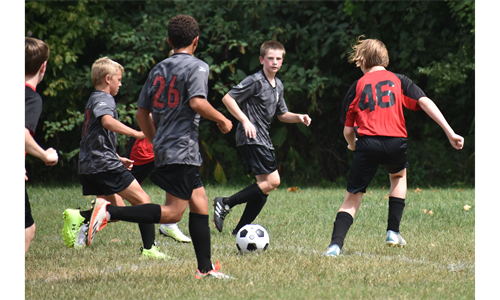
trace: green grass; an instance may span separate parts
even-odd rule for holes
[[[387,189],[369,189],[345,241],[344,254],[337,258],[321,257],[329,243],[335,216],[346,190],[338,188],[298,188],[298,192],[287,192],[286,185],[272,192],[266,205],[255,222],[264,226],[270,234],[270,246],[266,252],[256,255],[239,255],[231,232],[245,207],[237,205],[227,217],[222,234],[215,230],[212,221],[212,200],[215,196],[230,195],[244,186],[227,187],[207,185],[206,190],[209,199],[213,262],[220,260],[222,271],[235,277],[237,281],[195,280],[196,261],[192,244],[181,244],[162,236],[156,235],[161,248],[176,259],[166,261],[141,260],[139,249],[142,245],[137,225],[125,222],[111,224],[98,234],[94,245],[80,250],[65,248],[61,235],[63,223],[62,212],[67,208],[81,207],[87,210],[91,199],[81,196],[81,187],[27,187],[37,228],[36,236],[25,259],[25,299],[278,299],[475,299],[475,189],[409,190],[401,231],[408,244],[406,248],[391,248],[384,246],[387,212]],[[164,203],[164,192],[152,185],[146,185],[145,189],[153,203]],[[178,227],[188,235],[188,210]],[[469,212],[463,209],[464,205],[471,205]],[[433,210],[433,215],[422,212]]]

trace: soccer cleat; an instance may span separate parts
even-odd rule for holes
[[[86,232],[88,227],[88,223],[86,223],[81,226],[79,230],[79,233],[75,236],[74,245],[75,248],[80,248],[84,246],[86,246]]]
[[[62,234],[65,245],[70,248],[74,246],[74,242],[78,232],[85,219],[80,215],[80,211],[77,209],[66,209],[63,213],[64,225],[62,230]]]
[[[186,243],[191,243],[191,239],[185,235],[183,233],[178,227],[177,224],[173,224],[169,225],[169,227],[165,226],[165,224],[161,224],[159,230],[160,234],[170,237],[179,242]]]
[[[145,249],[142,247],[140,248],[142,255],[142,257],[148,258],[163,259],[169,259],[173,258],[169,256],[160,251],[158,247],[156,242],[152,245],[151,249]]]
[[[215,224],[216,229],[220,232],[222,232],[224,219],[230,211],[230,210],[229,206],[224,204],[223,201],[224,197],[217,197],[213,200],[214,202],[214,211],[213,220]]]
[[[107,215],[106,206],[111,203],[101,198],[97,198],[92,201],[91,216],[88,228],[85,232],[86,236],[87,245],[91,245],[94,240],[96,233],[104,228],[107,224]]]
[[[195,273],[195,278],[197,279],[206,278],[225,279],[225,280],[232,279],[236,279],[219,271],[221,267],[220,266],[219,261],[217,261],[215,265],[212,264],[213,269],[210,271],[206,273],[202,273],[197,269]]]
[[[340,254],[341,250],[339,246],[336,244],[329,246],[327,250],[321,255],[324,256],[331,256],[336,257]]]
[[[393,230],[388,230],[386,236],[386,245],[392,247],[404,247],[406,246],[406,242],[402,237],[399,232],[391,231]]]

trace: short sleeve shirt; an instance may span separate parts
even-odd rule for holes
[[[270,126],[272,119],[275,115],[282,115],[288,111],[284,98],[284,88],[282,83],[278,78],[274,78],[276,83],[274,89],[266,77],[262,70],[247,77],[241,82],[229,91],[229,95],[238,102],[241,110],[249,119],[251,123],[255,126],[257,134],[255,138],[250,138],[245,135],[243,125],[239,122],[236,129],[236,146],[249,145],[261,145],[274,150],[273,144],[269,134]]]
[[[407,137],[405,122],[403,111],[403,106],[408,109],[416,111],[420,109],[418,103],[418,99],[425,96],[424,92],[406,76],[393,73],[387,70],[381,70],[367,73],[352,85],[344,99],[341,117],[340,119],[341,123],[348,127],[358,127],[357,131],[358,135],[398,137]]]
[[[153,147],[156,167],[174,164],[184,164],[196,166],[201,166],[202,160],[198,143],[200,115],[191,108],[189,100],[195,96],[207,99],[208,93],[209,66],[203,61],[185,53],[178,53],[158,63],[151,71],[141,91],[137,105],[151,112],[156,131],[153,141]]]
[[[25,84],[25,127],[30,131],[31,135],[35,134],[36,129],[42,110],[43,102],[41,97],[35,90],[31,85]]]
[[[78,165],[79,169],[79,174],[92,174],[104,172],[120,168],[123,164],[116,154],[117,134],[103,127],[101,117],[105,115],[111,115],[113,118],[118,119],[118,114],[116,108],[116,102],[111,94],[101,91],[94,91],[89,98],[85,111],[84,120],[82,127],[82,138],[80,144],[80,149]]]

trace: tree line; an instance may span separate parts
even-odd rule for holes
[[[48,168],[28,156],[25,163],[32,181],[77,181],[77,162],[84,107],[93,88],[90,78],[90,68],[96,59],[107,56],[121,64],[125,70],[119,94],[115,97],[121,121],[132,127],[138,126],[135,121],[136,101],[149,72],[154,65],[167,57],[171,48],[167,41],[167,25],[170,18],[179,14],[188,14],[196,18],[200,26],[200,41],[195,55],[210,65],[209,102],[236,123],[221,101],[222,97],[245,77],[261,69],[258,57],[260,46],[265,40],[279,40],[287,49],[283,65],[277,76],[284,82],[286,104],[292,112],[309,114],[313,120],[310,127],[273,121],[271,131],[281,176],[284,182],[320,185],[345,184],[352,155],[347,149],[339,119],[342,101],[350,85],[362,75],[361,71],[347,61],[347,54],[358,35],[380,39],[388,48],[390,59],[388,70],[408,76],[436,103],[457,133],[465,137],[465,148],[460,151],[453,151],[442,129],[423,112],[405,112],[409,141],[409,155],[408,184],[422,186],[449,185],[474,185],[475,89],[475,1],[185,1],[26,1],[25,6],[25,34],[48,42],[51,49],[47,74],[37,89],[44,99],[44,106],[35,137],[43,147],[53,147],[59,150],[61,160],[57,166]],[[251,180],[244,170],[244,165],[235,147],[234,131],[226,135],[221,134],[213,122],[202,119],[200,126],[200,142],[203,159],[202,174],[204,181],[231,182],[237,183]],[[372,185],[387,185],[386,174],[381,169]],[[118,152],[123,156],[128,138],[120,135]]]

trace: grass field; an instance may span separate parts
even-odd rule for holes
[[[210,204],[210,221],[212,241],[212,261],[220,261],[223,272],[235,277],[236,281],[195,280],[196,261],[192,245],[178,243],[166,237],[157,235],[160,248],[172,256],[174,260],[158,261],[141,259],[139,248],[142,244],[137,224],[120,222],[109,225],[97,235],[94,245],[78,250],[65,247],[61,237],[62,213],[66,208],[89,207],[91,198],[81,197],[81,189],[76,185],[72,187],[27,187],[37,228],[36,236],[25,259],[25,299],[284,299],[475,299],[475,189],[409,189],[401,231],[408,244],[406,248],[390,248],[385,246],[388,189],[376,188],[369,189],[345,241],[344,254],[336,258],[320,256],[329,244],[334,218],[346,192],[340,188],[297,188],[296,193],[283,186],[273,192],[262,212],[255,222],[264,226],[270,234],[270,245],[267,251],[258,255],[239,255],[231,232],[243,210],[243,206],[236,206],[226,218],[224,231],[220,234],[214,227],[212,221],[212,199],[216,196],[231,195],[243,186],[206,185],[206,189]],[[155,186],[146,184],[145,188],[153,203],[164,203],[164,192]],[[189,236],[187,211],[178,227]],[[464,209],[465,204],[472,207],[468,210]]]

